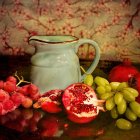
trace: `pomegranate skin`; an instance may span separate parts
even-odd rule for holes
[[[42,110],[43,110],[50,113],[58,113],[62,111],[62,109],[54,102],[44,102],[44,104],[43,102],[41,106]]]
[[[124,59],[123,63],[116,66],[112,68],[110,72],[109,73],[109,81],[112,82],[127,82],[128,80],[139,72],[138,69],[131,64],[130,60],[126,59]]]
[[[84,123],[88,123],[94,120],[97,116],[98,115],[95,115],[91,117],[79,117],[76,115],[72,113],[68,112],[68,119],[75,123],[83,124]]]
[[[63,90],[57,89],[53,90],[51,90],[43,94],[37,101],[37,102],[34,103],[33,107],[36,108],[40,108],[44,111],[50,113],[58,113],[62,111],[61,100]]]

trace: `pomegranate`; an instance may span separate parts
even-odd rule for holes
[[[136,67],[132,66],[131,61],[128,59],[124,59],[123,63],[116,66],[112,68],[109,74],[109,81],[112,82],[114,81],[119,82],[127,82],[129,78],[134,76],[134,75],[138,73],[138,69]]]
[[[76,83],[67,87],[64,92],[62,97],[62,101],[68,115],[68,119],[76,123],[87,123],[93,120],[97,117],[98,114],[100,109],[103,110],[104,110],[103,107],[104,100],[98,100],[96,95],[93,89],[89,86],[85,84],[81,83]]]
[[[61,111],[62,111],[61,104],[61,95],[63,91],[64,90],[54,89],[56,90],[51,90],[43,94],[33,106],[35,108],[40,108],[41,106],[42,110],[43,110],[50,113],[57,113]]]
[[[137,74],[129,79],[128,82],[130,86],[138,90],[139,94],[139,95],[136,99],[136,101],[140,103],[140,73],[137,73]]]

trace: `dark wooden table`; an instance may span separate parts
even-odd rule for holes
[[[18,108],[14,111],[3,116],[0,116],[0,140],[74,140],[72,139],[81,140],[136,140],[140,140],[140,118],[133,123],[133,127],[130,131],[125,131],[118,129],[115,125],[115,120],[111,118],[109,112],[103,113],[102,111],[99,115],[95,120],[90,123],[86,124],[76,124],[68,120],[65,111],[58,114],[50,114],[46,113],[41,110],[35,110],[31,108],[29,109]],[[21,75],[27,80],[30,80],[30,65],[31,67],[30,60],[31,56],[0,56],[0,79],[4,80],[7,76],[11,75],[17,71]],[[102,76],[106,77],[108,73],[111,68],[119,63],[119,62],[100,61],[100,62],[93,74]],[[83,65],[86,69],[90,65],[91,61],[84,60],[80,60],[81,65]]]

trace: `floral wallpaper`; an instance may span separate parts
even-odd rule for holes
[[[0,55],[17,55],[34,54],[34,47],[28,44],[28,40],[30,36],[35,35],[54,35],[58,34],[67,35],[72,35],[76,36],[80,38],[86,38],[91,39],[97,42],[101,49],[101,60],[107,60],[120,61],[125,58],[130,58],[134,62],[140,62],[140,0],[0,0]],[[85,59],[94,59],[94,49],[90,45],[86,44],[79,48],[78,54],[80,58]]]

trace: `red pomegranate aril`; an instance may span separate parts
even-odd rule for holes
[[[87,112],[87,113],[93,110],[96,112],[97,112],[97,108],[91,104],[89,105],[83,104],[79,104],[75,105],[75,104],[70,108],[70,112],[71,111],[75,113]]]

